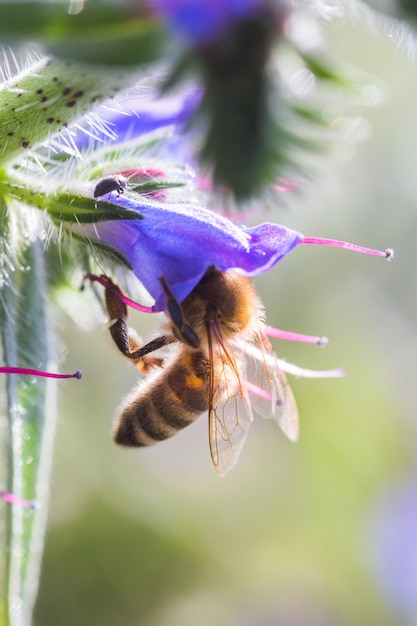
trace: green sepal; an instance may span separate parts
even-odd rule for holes
[[[103,221],[118,220],[140,220],[144,217],[137,211],[125,208],[102,200],[98,200],[70,193],[58,193],[50,198],[45,208],[52,219],[58,223],[66,222],[75,223],[95,223]]]
[[[94,223],[113,220],[140,220],[144,217],[136,210],[126,208],[116,204],[70,192],[47,193],[43,191],[31,188],[24,184],[0,179],[0,192],[5,196],[31,207],[44,211],[48,214],[55,223]]]
[[[345,87],[348,87],[352,85],[351,81],[347,78],[345,74],[340,73],[335,67],[324,58],[314,54],[304,53],[300,53],[300,57],[302,58],[307,69],[311,71],[314,75],[316,79]]]
[[[129,180],[129,184],[132,191],[139,193],[143,195],[147,194],[151,194],[152,192],[164,190],[180,188],[185,187],[185,183],[177,181],[171,181],[165,180],[157,181],[159,180],[144,181],[141,178],[135,179],[134,178]],[[142,180],[144,182],[139,182]]]

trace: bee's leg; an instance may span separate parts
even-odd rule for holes
[[[142,373],[148,373],[153,367],[163,367],[163,359],[150,356],[147,355],[169,343],[164,336],[158,338],[146,344],[141,346],[134,332],[127,326],[127,317],[120,317],[118,318],[109,320],[108,325],[109,330],[114,342],[123,355],[135,362],[135,364]]]
[[[115,283],[107,276],[103,274],[99,276],[91,273],[87,273],[84,277],[83,283],[80,289],[83,289],[85,281],[89,280],[93,282],[97,282],[103,286],[106,290],[110,290],[115,292],[118,298],[123,302],[130,307],[142,312],[150,314],[154,313],[152,307],[145,306],[138,303],[125,296]]]
[[[177,300],[168,287],[168,286],[164,277],[160,277],[160,281],[166,296],[166,305],[167,311],[176,330],[179,338],[185,343],[194,348],[198,348],[200,343],[199,339],[192,327],[186,323],[181,305]]]
[[[161,367],[163,363],[162,359],[145,356],[152,352],[172,342],[175,339],[168,336],[163,336],[156,338],[145,345],[141,347],[133,332],[129,329],[127,321],[127,307],[120,297],[121,292],[118,286],[113,283],[110,288],[106,288],[105,295],[105,300],[106,306],[110,319],[108,323],[108,327],[113,340],[120,351],[128,358],[134,361],[139,368],[144,373],[157,366]]]
[[[93,275],[86,275],[91,280],[98,280],[105,288],[105,303],[109,318],[108,327],[112,338],[116,346],[124,356],[135,362],[139,369],[143,372],[147,372],[153,367],[162,366],[163,360],[159,358],[147,357],[148,354],[176,340],[172,337],[168,336],[161,336],[151,341],[147,344],[141,347],[134,333],[129,328],[127,320],[127,307],[124,301],[122,292],[118,286],[107,276],[97,277]]]

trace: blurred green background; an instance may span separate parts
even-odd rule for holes
[[[385,95],[375,107],[351,109],[359,135],[366,135],[368,120],[373,134],[354,149],[348,141],[339,144],[332,156],[322,159],[305,191],[267,217],[302,231],[305,235],[339,238],[376,248],[395,247],[396,257],[392,263],[343,251],[301,245],[267,275],[256,281],[272,326],[330,337],[327,348],[274,342],[278,355],[297,365],[323,370],[343,364],[348,376],[338,380],[308,380],[289,378],[299,407],[301,426],[300,443],[290,444],[273,422],[258,420],[253,425],[237,467],[223,479],[211,467],[205,418],[170,440],[148,449],[128,451],[113,445],[110,435],[111,421],[120,402],[135,383],[136,374],[113,348],[104,325],[80,330],[61,317],[55,322],[68,350],[66,369],[81,367],[84,375],[81,383],[64,383],[60,388],[60,415],[46,552],[35,618],[36,626],[181,626],[195,623],[199,626],[321,626],[386,625],[403,623],[374,583],[369,546],[370,520],[381,492],[415,472],[417,436],[415,414],[417,355],[415,232],[417,228],[417,71],[403,49],[397,50],[388,37],[372,35],[362,24],[326,25],[330,52],[375,76]],[[141,315],[132,317],[135,326],[145,337],[152,322]]]

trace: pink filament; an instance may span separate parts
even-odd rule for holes
[[[0,491],[0,496],[3,500],[12,504],[17,504],[23,506],[27,508],[33,509],[37,508],[37,506],[36,502],[26,500],[8,492]]]
[[[65,374],[53,373],[35,369],[18,367],[0,366],[0,373],[28,375],[44,377],[49,378],[59,379],[63,379],[74,378],[79,379],[83,376],[80,370],[76,370],[73,374]]]
[[[264,328],[265,333],[270,337],[276,338],[278,339],[292,341],[308,343],[314,343],[321,346],[327,345],[328,341],[327,337],[314,336],[296,333],[290,331],[286,331],[272,327],[268,325],[265,325]]]
[[[88,279],[93,282],[97,282],[102,285],[105,289],[109,289],[123,302],[128,306],[139,311],[146,313],[154,313],[151,307],[144,306],[132,300],[119,291],[121,290],[115,288],[112,282],[103,276],[98,276],[94,274],[88,273],[84,276],[84,280]]]
[[[248,392],[258,396],[266,400],[271,401],[272,401],[272,395],[267,392],[261,388],[245,380],[243,383]]]
[[[393,258],[394,254],[393,250],[389,248],[384,251],[364,247],[344,241],[322,238],[308,237],[304,237],[299,243],[304,244],[323,245],[333,247],[338,247],[357,252],[365,254],[374,255],[384,257],[390,260]]]
[[[303,368],[289,363],[280,359],[276,359],[281,370],[288,374],[300,377],[307,378],[317,379],[324,378],[340,378],[345,376],[345,373],[343,367],[340,367],[329,370],[312,370]]]

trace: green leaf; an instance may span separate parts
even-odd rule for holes
[[[4,43],[15,44],[34,40],[42,43],[47,51],[55,56],[102,65],[121,65],[128,66],[144,64],[157,60],[161,55],[161,50],[164,43],[160,24],[149,16],[144,9],[140,10],[140,2],[137,3],[136,10],[132,10],[132,4],[125,2],[111,3],[100,0],[85,2],[83,10],[76,14],[69,14],[67,10],[68,3],[18,2],[19,19],[16,19],[16,2],[1,2],[0,7],[0,40]]]
[[[6,407],[8,431],[3,458],[7,458],[7,490],[19,496],[39,503],[39,508],[35,512],[19,505],[3,504],[6,521],[6,550],[5,573],[1,594],[6,614],[4,624],[8,626],[29,625],[38,587],[40,564],[47,514],[48,492],[56,414],[54,381],[34,380],[26,376],[8,375],[6,385],[7,396]],[[10,366],[46,368],[50,359],[48,336],[48,324],[44,297],[45,291],[45,279],[43,269],[43,243],[39,240],[25,241],[23,232],[19,242],[19,253],[12,256],[7,243],[16,224],[10,224],[11,219],[3,204],[1,211],[2,274],[3,279],[0,297],[0,325],[4,364]]]
[[[133,72],[92,67],[75,62],[64,62],[54,59],[40,58],[31,62],[25,71],[16,69],[15,73],[0,90],[0,162],[4,163],[23,154],[41,142],[47,140],[52,134],[64,131],[68,125],[93,109],[96,104],[111,97],[124,88],[134,83],[137,78]],[[4,52],[3,65],[11,65],[11,61]]]

